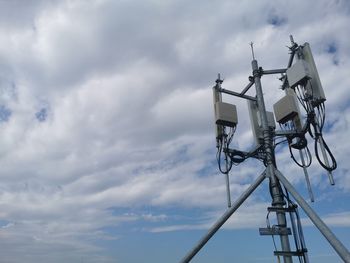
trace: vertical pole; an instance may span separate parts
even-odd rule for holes
[[[320,146],[323,157],[324,160],[327,167],[331,166],[329,164],[328,158],[326,153],[324,144],[322,136],[319,141],[320,142]],[[335,184],[332,173],[331,171],[327,171],[329,179],[330,184],[333,185]]]
[[[227,171],[225,175],[226,179],[226,185],[227,199],[227,203],[229,209],[231,206],[231,196],[230,187],[229,174],[228,165],[229,167],[228,161],[228,157],[226,154],[226,171]]]
[[[346,263],[350,262],[350,253],[347,249],[339,240],[329,228],[313,210],[296,190],[282,174],[278,171],[276,171],[276,175],[289,192],[294,198],[299,205],[304,211],[310,219],[323,235],[328,241],[338,254]]]
[[[312,202],[314,202],[314,196],[312,191],[311,184],[309,178],[308,172],[306,166],[305,168],[305,163],[304,156],[301,150],[299,150],[299,152],[302,164],[306,182],[307,183],[307,187],[311,203]]]
[[[272,135],[269,129],[267,115],[264,100],[260,78],[261,78],[261,74],[258,65],[257,61],[253,57],[252,66],[253,74],[256,91],[257,103],[259,111],[263,134],[264,142],[264,148],[266,155],[266,163],[267,167],[266,169],[267,177],[269,177],[271,190],[272,200],[272,207],[282,208],[285,204],[282,191],[281,190],[279,182],[275,175],[274,154],[272,139]],[[291,252],[290,245],[288,235],[281,234],[280,237],[282,250],[285,252]],[[286,219],[285,212],[277,212],[277,219],[278,225],[282,227],[286,227],[287,223]],[[283,256],[285,263],[292,263],[292,256]]]
[[[218,74],[218,79],[216,80],[216,84],[213,88],[213,98],[214,112],[216,112],[216,106],[215,106],[217,102],[221,102],[222,101],[222,97],[221,92],[217,91],[220,89],[221,89],[221,84],[222,80],[220,78],[220,74]],[[217,144],[216,146],[218,149],[220,140],[222,140],[223,132],[223,126],[221,125],[216,125],[215,134],[216,132],[216,140]]]

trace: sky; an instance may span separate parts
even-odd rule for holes
[[[350,73],[350,2],[346,0],[236,1],[84,0],[67,1],[43,0],[0,0],[0,257],[2,263],[45,263],[177,262],[190,250],[227,208],[224,176],[218,171],[216,160],[212,89],[219,72],[224,79],[223,88],[239,92],[247,85],[251,70],[251,53],[249,43],[254,42],[255,57],[264,69],[285,68],[289,59],[290,33],[298,44],[310,43],[327,99],[324,137],[338,161],[338,167],[334,174],[336,185],[330,187],[326,173],[315,160],[309,170],[316,201],[309,203],[303,172],[291,159],[287,148],[280,145],[277,151],[277,166],[346,246],[350,249],[350,161],[350,131]],[[259,236],[258,227],[266,227],[267,208],[271,202],[266,180],[192,261],[197,263],[218,262],[277,262],[271,237]],[[300,210],[310,262],[342,262],[304,213]],[[265,168],[259,161],[248,160],[239,166],[233,168],[230,175],[231,196],[234,201]],[[223,100],[237,105],[239,122],[232,144],[236,149],[249,150],[254,146],[246,101],[224,95]],[[262,82],[267,110],[284,95],[278,76],[262,77]],[[256,95],[252,87],[248,95]]]

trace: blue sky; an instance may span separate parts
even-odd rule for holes
[[[336,234],[346,247],[350,249],[350,179],[349,175],[350,79],[349,71],[350,63],[350,4],[347,0],[331,1],[160,1],[156,0],[136,1],[83,0],[67,1],[15,1],[0,1],[0,232],[1,260],[6,263],[63,262],[105,263],[114,262],[178,262],[226,209],[225,179],[216,166],[212,95],[211,89],[219,71],[225,79],[223,88],[239,91],[246,85],[251,74],[251,55],[249,43],[253,41],[257,60],[264,69],[284,68],[288,61],[289,34],[300,44],[310,43],[327,98],[325,138],[337,158],[338,168],[334,173],[336,185],[330,187],[326,174],[315,160],[309,170],[316,201],[311,205]],[[266,209],[271,202],[265,181],[195,258],[192,262],[277,262],[271,238],[259,236],[258,227],[265,227]],[[311,262],[341,262],[339,257],[300,210]],[[231,199],[237,198],[263,170],[262,163],[250,160],[231,170]],[[224,96],[224,100],[237,105],[239,122],[232,146],[246,151],[254,145],[245,101]],[[278,153],[278,167],[308,201],[303,171],[293,163],[286,148],[280,147]],[[264,76],[262,80],[267,109],[271,111],[274,103],[284,95],[276,76]],[[255,95],[252,88],[248,95]]]

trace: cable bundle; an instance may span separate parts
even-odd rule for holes
[[[323,168],[330,172],[337,168],[337,163],[335,158],[328,146],[323,137],[323,130],[325,122],[325,106],[324,102],[316,103],[312,93],[312,88],[311,81],[307,81],[309,82],[311,88],[307,90],[305,87],[296,87],[297,98],[303,107],[305,111],[307,116],[306,121],[307,121],[306,126],[304,133],[308,132],[311,137],[315,140],[314,146],[315,154],[318,161]],[[327,164],[321,160],[319,150],[320,152],[320,145],[324,146],[324,156],[328,155],[331,160],[331,164]]]
[[[229,127],[229,131],[227,134],[226,131],[227,127],[223,126],[223,133],[222,137],[217,139],[218,141],[218,147],[217,156],[216,154],[219,169],[221,173],[226,174],[228,174],[232,168],[233,164],[237,165],[238,164],[234,163],[230,157],[228,151],[230,143],[231,144],[233,136],[235,132],[236,128]],[[222,155],[224,155],[225,169],[222,168]]]

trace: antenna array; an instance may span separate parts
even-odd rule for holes
[[[298,210],[298,204],[325,237],[341,258],[346,262],[350,262],[350,253],[277,168],[275,150],[279,144],[287,143],[293,161],[303,169],[311,202],[315,201],[312,190],[307,169],[311,164],[312,156],[308,142],[311,138],[314,142],[314,150],[317,161],[328,173],[330,184],[335,185],[332,173],[337,167],[336,161],[323,136],[323,130],[325,123],[325,103],[326,99],[309,44],[298,45],[290,35],[291,44],[289,48],[290,54],[287,68],[266,70],[259,66],[254,54],[253,43],[250,43],[252,54],[252,76],[249,76],[249,83],[240,93],[222,88],[223,81],[219,73],[213,89],[216,132],[217,161],[220,172],[225,174],[226,180],[227,199],[228,209],[225,213],[191,251],[182,259],[181,263],[189,262],[215,233],[266,178],[269,180],[269,191],[272,199],[271,206],[267,208],[267,227],[259,229],[260,235],[267,235],[272,236],[275,249],[274,255],[283,258],[284,263],[293,263],[293,257],[297,257],[300,262],[308,263],[309,261]],[[237,110],[236,106],[222,101],[222,93],[248,100],[248,109],[255,141],[255,146],[250,152],[230,148],[238,123]],[[254,158],[263,162],[265,170],[235,202],[231,203],[229,173],[233,166],[241,163],[250,158]],[[266,111],[261,81],[262,75],[281,74],[280,78],[285,95],[273,105],[274,113]],[[254,84],[256,92],[254,97],[245,94]],[[277,249],[274,237],[279,236],[281,249]],[[275,224],[271,224],[271,214],[275,214]],[[281,129],[276,130],[275,118]],[[294,246],[290,245],[290,235],[294,241]],[[300,157],[295,156],[297,151]]]

